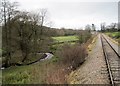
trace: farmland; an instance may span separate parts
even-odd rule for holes
[[[55,41],[56,42],[69,42],[78,41],[78,40],[77,36],[60,36],[56,37],[52,37]]]

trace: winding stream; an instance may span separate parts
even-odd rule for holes
[[[41,61],[48,60],[46,59],[51,59],[54,55],[50,53],[45,53],[47,56],[43,59],[39,60]]]
[[[29,65],[33,64],[37,62],[46,60],[51,59],[54,55],[50,53],[45,53],[46,57],[43,57],[41,60],[41,58],[37,60],[27,64],[19,64],[16,66],[20,66]],[[0,69],[2,70],[6,68],[5,67],[1,67]]]

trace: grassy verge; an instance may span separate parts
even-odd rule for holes
[[[109,32],[105,33],[105,34],[112,38],[117,42],[118,42],[119,46],[120,44],[120,32]]]
[[[26,70],[29,70],[29,67],[23,66],[25,67],[12,67],[8,69],[3,70],[2,74],[3,72],[3,76],[2,79],[3,84],[25,84],[30,81],[29,78],[30,80],[30,76],[28,71]]]
[[[116,38],[120,38],[120,32],[108,32],[106,33],[108,36],[118,39]]]
[[[53,59],[44,61],[45,62],[39,62],[31,65],[16,67],[18,66],[11,67],[4,70],[3,71],[3,76],[2,78],[3,84],[45,84],[46,82],[47,73],[51,70],[53,70],[54,66],[53,64],[57,61],[57,58],[54,57]]]

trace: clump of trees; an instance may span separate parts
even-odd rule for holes
[[[116,32],[120,30],[118,27],[118,24],[116,23],[111,23],[110,25],[106,25],[105,21],[104,23],[101,23],[101,31],[104,32]]]
[[[6,53],[6,59],[5,57],[6,61],[6,65],[10,64],[9,63],[10,57],[11,59],[11,52],[12,54],[11,50],[11,46],[10,48],[11,42],[10,43],[11,39],[11,25],[10,20],[17,14],[17,10],[16,9],[17,5],[16,2],[12,3],[7,0],[3,0],[2,3],[1,8],[0,6],[1,14],[0,15],[2,16],[0,20],[1,20],[1,23],[5,22],[4,23],[4,24],[2,28],[2,32],[3,32],[2,36],[3,38],[1,39],[4,39],[2,45],[3,43],[4,48],[3,46],[2,50],[3,48]]]
[[[46,18],[47,12],[47,10],[45,9],[41,9],[40,8],[39,13],[22,12],[17,10],[17,3],[12,3],[7,0],[3,0],[2,2],[1,13],[2,13],[1,15],[3,16],[1,20],[3,20],[2,25],[2,36],[3,42],[2,44],[3,54],[2,54],[5,59],[5,67],[7,67],[11,65],[13,63],[19,62],[22,63],[28,58],[29,58],[30,53],[32,55],[33,53],[34,57],[35,57],[38,52],[42,53],[46,52],[49,48],[48,48],[51,41],[50,36],[46,35],[48,29],[49,28],[44,26]]]
[[[90,39],[92,34],[88,31],[86,29],[85,31],[81,31],[78,35],[78,37],[79,41],[78,39],[79,44],[81,44],[86,43],[89,39],[89,37]]]
[[[78,39],[79,44],[82,44],[87,42],[90,37],[91,39],[91,34],[92,36],[91,31],[95,31],[95,27],[94,26],[94,30],[90,30],[92,29],[90,25],[86,25],[85,28],[85,30],[83,30],[79,31],[78,36],[79,41]]]
[[[56,29],[58,28],[51,28],[50,32],[55,34],[50,34],[53,36],[66,36],[77,35],[79,32],[79,30],[75,30],[66,28]]]

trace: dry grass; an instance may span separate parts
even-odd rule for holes
[[[56,66],[53,70],[49,71],[47,71],[48,73],[47,72],[47,76],[46,80],[47,84],[66,84],[67,82],[66,83],[66,79],[68,72],[68,70],[65,70],[65,67],[61,65],[62,66]]]
[[[88,53],[91,51],[92,51],[93,44],[95,43],[97,39],[97,35],[95,35],[91,37],[87,43],[86,46]]]

